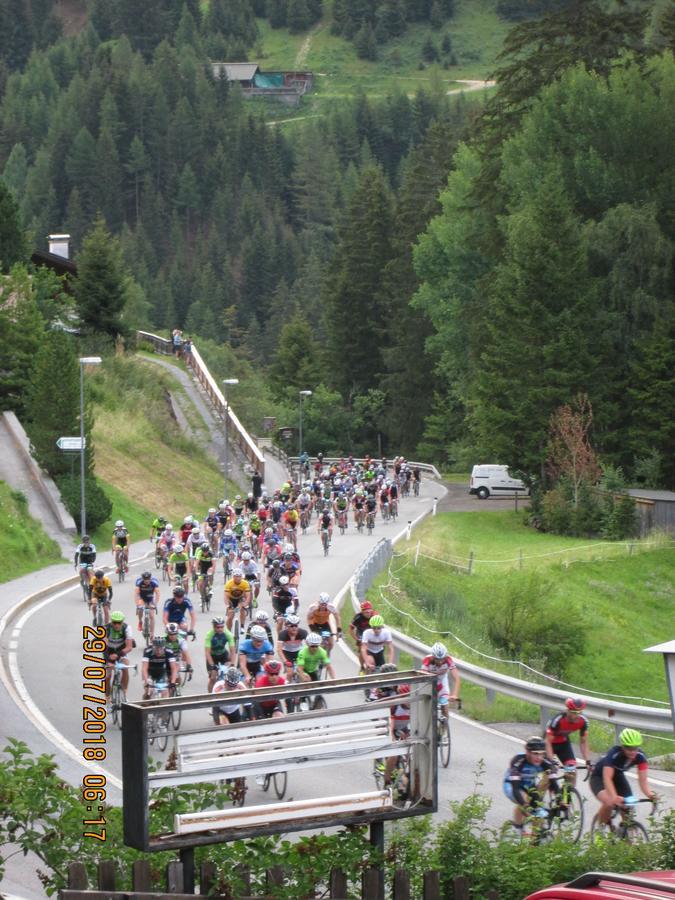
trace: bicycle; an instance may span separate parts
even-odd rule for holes
[[[418,480],[414,480],[413,483],[413,492],[415,497],[419,497],[420,485],[420,481]]]
[[[646,798],[637,798],[633,796],[624,797],[624,806],[614,806],[612,812],[608,826],[600,822],[598,812],[594,815],[591,825],[590,833],[593,840],[600,838],[616,840],[624,840],[630,844],[646,843],[649,839],[648,831],[642,823],[637,820],[637,803],[652,803],[650,818],[654,817],[659,801]],[[614,822],[619,817],[620,821]]]
[[[123,583],[125,579],[127,564],[125,548],[117,546],[115,550],[115,564],[118,576],[118,582]]]
[[[532,806],[520,829],[512,822],[506,823],[504,832],[505,836],[529,841],[536,845],[560,838],[577,843],[582,833],[584,818],[583,799],[577,790],[567,779],[568,771],[550,774],[547,790],[548,801],[535,791]]]
[[[385,786],[385,780],[387,765],[386,759],[375,759],[373,766],[373,776],[378,790],[383,790],[389,787],[392,793],[392,803],[395,808],[403,809],[407,806],[409,798],[410,774],[410,750],[396,757],[396,761],[390,775],[390,783]]]
[[[122,673],[124,670],[133,669],[136,674],[137,670],[137,665],[124,664],[117,660],[114,665],[114,673],[111,687],[110,702],[110,708],[113,722],[122,730],[122,704],[126,702],[126,694],[122,687]]]
[[[96,597],[92,615],[92,623],[94,628],[105,626],[105,607],[109,605],[109,602],[106,597]]]
[[[321,533],[321,537],[323,549],[324,557],[328,557],[330,543],[329,530],[326,528],[322,528]]]
[[[437,716],[437,744],[440,762],[444,769],[449,766],[451,755],[451,734],[449,720],[447,712],[452,701],[454,709],[461,709],[461,700],[450,701],[447,705],[438,705]]]
[[[161,752],[165,750],[168,744],[169,730],[171,722],[171,713],[167,712],[153,712],[148,715],[147,723],[148,735],[148,742],[150,745],[157,744],[157,749]],[[168,689],[169,685],[167,681],[157,681],[152,684],[149,699],[155,699]]]
[[[305,507],[301,509],[300,518],[300,522],[301,528],[303,535],[307,533],[307,530],[310,523],[311,515],[311,511],[309,507]]]
[[[392,521],[395,521],[398,515],[398,503],[396,499],[392,499],[390,506],[390,514]]]
[[[83,594],[83,599],[85,603],[89,603],[89,587],[91,579],[91,575],[93,572],[93,566],[87,564],[87,565],[80,566],[80,584]]]
[[[368,511],[366,518],[366,526],[368,535],[371,535],[373,531],[375,522],[375,511]]]
[[[338,524],[341,536],[344,535],[347,528],[347,510],[340,510],[338,514]]]
[[[287,786],[287,772],[280,772],[264,775],[261,787],[264,792],[267,792],[272,784],[274,785],[274,790],[276,795],[279,800],[283,799],[285,795]]]
[[[390,509],[388,501],[384,501],[381,505],[381,513],[383,521],[385,522],[389,521],[390,515]]]
[[[146,646],[148,646],[152,640],[154,630],[151,613],[158,611],[155,605],[143,604],[141,611],[141,630]]]
[[[200,607],[202,612],[208,612],[210,609],[212,595],[213,573],[211,572],[206,575],[200,575],[198,580],[200,599]]]

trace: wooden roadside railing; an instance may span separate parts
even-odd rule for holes
[[[71,863],[68,868],[68,887],[59,892],[59,900],[185,900],[196,895],[184,892],[183,864],[179,861],[168,863],[165,875],[166,891],[152,891],[150,862],[146,859],[132,863],[132,891],[117,888],[116,862],[109,860],[98,863],[97,888],[90,889],[85,865],[79,862]],[[238,900],[275,900],[278,895],[274,888],[284,884],[284,870],[278,866],[267,871],[264,893],[251,893],[251,878],[247,867],[236,867],[237,881],[242,882],[246,893],[234,895],[230,889],[225,895],[216,891],[217,883],[216,866],[206,861],[200,868],[198,896],[234,897]],[[458,877],[453,880],[453,889],[448,893],[442,893],[439,871],[429,871],[423,875],[423,893],[416,900],[470,900],[470,884],[467,878]],[[361,875],[361,900],[383,900],[383,870],[369,866]],[[330,873],[328,895],[322,890],[321,896],[339,900],[346,900],[350,896],[348,875],[340,869],[334,869]],[[386,893],[392,900],[413,900],[409,874],[406,869],[394,870],[391,889]],[[498,900],[497,892],[488,892],[488,900]],[[317,895],[310,893],[297,900],[310,900]]]
[[[211,374],[196,347],[192,344],[190,355],[183,358],[195,377],[209,397],[213,406],[223,419],[227,411],[228,419],[228,434],[237,445],[253,470],[257,469],[264,481],[265,469],[265,459],[263,453],[246,430],[231,408],[231,403],[226,405],[224,397],[217,383]],[[154,334],[142,331],[136,331],[138,340],[151,344],[157,352],[167,355],[173,355],[173,347],[171,341]]]

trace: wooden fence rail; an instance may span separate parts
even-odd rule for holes
[[[132,866],[132,890],[118,889],[115,863],[109,860],[98,863],[97,889],[90,889],[85,865],[77,861],[68,866],[68,887],[59,892],[59,900],[185,900],[196,895],[184,892],[183,864],[179,861],[168,863],[165,875],[166,890],[153,892],[150,864],[147,860],[135,861]],[[423,896],[414,900],[442,900],[451,896],[453,900],[469,900],[469,881],[465,878],[456,878],[451,895],[442,894],[439,871],[429,871],[424,874]],[[278,866],[267,871],[265,894],[251,894],[250,871],[245,867],[238,867],[236,874],[244,886],[245,894],[237,895],[236,900],[276,900],[275,886],[284,884],[284,871]],[[383,871],[375,867],[369,867],[362,873],[360,900],[384,900]],[[216,869],[213,863],[204,862],[200,870],[198,895],[215,897],[232,896],[212,892],[216,884]],[[391,900],[413,900],[409,873],[405,870],[395,870],[390,894]],[[330,872],[328,896],[334,900],[347,900],[349,879],[346,873],[338,868]],[[316,894],[310,894],[297,900],[311,900]],[[496,893],[488,900],[498,900]]]

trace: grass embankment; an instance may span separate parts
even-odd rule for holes
[[[63,560],[59,546],[44,532],[39,522],[29,517],[27,500],[21,492],[12,490],[5,482],[0,481],[0,551],[2,555],[3,563],[0,573],[0,583],[4,583],[34,570]]]
[[[394,580],[381,576],[369,595],[388,621],[430,644],[440,637],[457,657],[517,677],[533,680],[533,674],[517,665],[499,664],[480,654],[507,659],[524,658],[512,648],[498,646],[490,638],[494,620],[510,601],[516,627],[520,615],[522,631],[529,627],[527,619],[550,625],[544,648],[531,645],[529,660],[536,669],[550,642],[562,641],[572,644],[561,679],[576,687],[570,693],[598,693],[661,701],[668,700],[661,655],[642,653],[645,648],[672,637],[669,630],[675,596],[675,557],[672,541],[645,541],[622,544],[541,534],[525,526],[522,514],[511,512],[443,513],[417,527],[410,545],[397,545],[408,557],[393,560]],[[488,704],[483,690],[466,683],[462,691],[467,714],[483,721],[538,721],[538,708],[503,696]],[[599,750],[610,738],[611,730],[593,723],[592,742]],[[469,575],[447,565],[448,560],[464,566],[473,552],[473,573]],[[411,564],[419,540],[421,545],[417,568]],[[435,631],[424,631],[408,615]],[[673,748],[659,744],[661,753]],[[525,610],[519,601],[526,597]]]
[[[95,420],[93,434],[96,450],[96,474],[114,504],[111,519],[98,528],[94,536],[103,549],[110,540],[114,521],[119,518],[125,521],[133,540],[149,536],[150,524],[155,515],[162,514],[178,526],[188,512],[201,515],[222,497],[223,483],[217,464],[201,446],[185,437],[170,411],[168,392],[180,399],[181,408],[193,412],[186,417],[196,423],[200,418],[180,384],[168,373],[149,363],[130,357],[109,358],[90,378]]]
[[[396,89],[412,95],[420,88],[451,90],[462,87],[458,80],[485,80],[490,73],[510,26],[496,14],[495,0],[457,0],[455,15],[439,31],[428,24],[410,25],[402,36],[378,47],[378,59],[374,61],[359,59],[353,43],[330,33],[330,13],[309,32],[293,35],[286,29],[272,29],[267,20],[257,20],[260,38],[250,58],[259,63],[262,70],[270,71],[296,68],[299,61],[301,68],[312,70],[315,76],[314,92],[306,97],[300,110],[286,112],[285,118],[302,117],[320,110],[325,101],[348,98],[361,91],[372,97],[382,97]],[[420,68],[423,44],[431,37],[440,55],[439,62]],[[441,43],[447,34],[457,64],[445,66],[452,57],[441,52]]]

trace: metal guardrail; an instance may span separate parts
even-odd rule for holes
[[[554,711],[559,710],[569,695],[568,691],[526,681],[486,669],[455,657],[455,661],[463,679],[483,687],[489,692],[502,693],[539,706],[542,724],[546,721]],[[587,704],[585,713],[588,717],[614,726],[617,732],[624,727],[632,727],[651,732],[672,733],[673,723],[671,711],[667,708],[649,707],[598,698],[584,697]],[[353,609],[358,612],[359,600],[363,598],[376,577],[390,561],[394,554],[393,543],[389,538],[381,539],[356,570],[351,581],[351,596]],[[420,641],[390,627],[396,649],[408,653],[417,666],[430,651],[430,647]]]
[[[439,472],[435,466],[431,464],[407,460],[408,465],[412,467],[417,467],[423,472],[429,473],[432,477],[440,480],[441,476]],[[339,462],[341,458],[343,459],[346,457],[323,457],[323,463],[327,465]],[[288,457],[288,462],[294,466],[299,466],[300,458],[297,456]],[[365,463],[365,458],[351,457],[357,463]],[[310,457],[309,460],[311,465],[317,462],[317,457]],[[391,466],[391,459],[387,462]]]
[[[226,405],[224,396],[208,369],[193,342],[188,363],[195,377],[203,387],[217,412],[224,418],[227,409],[228,421],[228,434],[233,436],[237,445],[249,463],[259,471],[264,480],[265,461],[264,456],[233,411],[230,404]],[[172,355],[173,349],[171,341],[154,334],[142,331],[136,331],[137,335],[140,339],[149,343],[159,352],[168,355]]]

